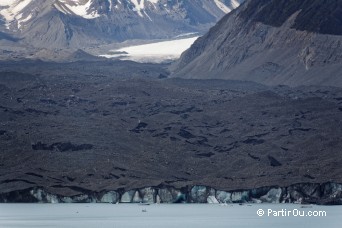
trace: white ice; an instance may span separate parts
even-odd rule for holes
[[[122,48],[111,51],[114,52],[126,52],[129,54],[109,54],[101,55],[102,57],[111,58],[118,58],[122,60],[129,60],[139,62],[144,62],[159,63],[171,60],[175,60],[179,58],[181,54],[193,44],[198,37],[193,37],[191,38],[181,39],[166,41],[152,43],[148,44],[132,46]]]

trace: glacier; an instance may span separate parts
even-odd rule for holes
[[[153,186],[136,189],[131,189],[126,191],[122,189],[96,192],[90,191],[85,189],[82,193],[72,196],[65,196],[53,194],[40,187],[37,187],[9,192],[0,193],[0,203],[22,202],[57,203],[109,203],[113,204],[118,203],[145,203],[149,204],[160,203],[164,203],[168,204],[177,203],[223,204],[232,203],[267,203],[276,204],[283,203],[307,204],[342,205],[342,184],[328,182],[323,184],[305,183],[296,184],[286,187],[280,187],[274,186],[257,188],[253,189],[227,191],[215,189],[211,187],[198,185],[192,186],[188,186],[178,189],[171,186],[161,186],[153,187]]]
[[[112,54],[105,54],[99,56],[109,58],[117,58],[121,60],[127,60],[144,63],[160,63],[175,60],[179,58],[183,52],[187,49],[197,40],[198,36],[194,37],[182,39],[178,39],[165,41],[159,41],[152,43],[125,47],[118,49],[111,50]]]

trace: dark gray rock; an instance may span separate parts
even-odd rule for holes
[[[330,1],[326,3],[319,0],[308,1],[284,0],[248,0],[238,9],[227,15],[212,28],[208,33],[197,40],[190,49],[183,53],[178,62],[171,67],[172,77],[199,79],[221,79],[253,81],[269,85],[288,85],[292,86],[305,85],[325,85],[342,87],[342,81],[340,75],[342,68],[342,45],[341,14],[336,12],[341,8],[341,1]]]
[[[267,87],[255,83],[217,80],[187,80],[173,79],[161,80],[157,79],[164,65],[148,64],[135,64],[131,62],[78,62],[67,64],[28,62],[0,62],[0,83],[5,90],[0,90],[0,110],[1,130],[6,132],[0,136],[0,194],[40,187],[51,194],[65,197],[87,195],[100,200],[102,196],[93,194],[117,189],[121,197],[124,192],[148,186],[155,187],[155,198],[165,186],[175,189],[185,196],[178,200],[177,193],[164,198],[159,195],[161,201],[191,202],[188,186],[199,185],[226,191],[257,189],[264,186],[289,187],[297,183],[308,183],[342,182],[342,170],[340,153],[342,129],[341,124],[342,114],[339,110],[342,94],[342,90],[334,87],[308,87],[290,88],[285,86]],[[321,185],[308,186],[294,188],[297,196],[284,191],[282,201],[289,201],[322,199]],[[249,199],[266,196],[270,188],[254,193],[249,190]],[[140,133],[129,131],[139,125],[139,121],[148,124]],[[94,148],[87,150],[71,150],[83,144],[91,144]],[[208,189],[198,202],[207,202],[212,190]],[[188,131],[194,138],[185,138],[178,135],[181,129]],[[271,156],[283,165],[272,167],[267,156]],[[54,150],[50,150],[56,142],[69,142],[65,148],[58,144]],[[263,140],[263,143],[242,143],[248,139]],[[39,112],[24,112],[28,108],[56,115],[46,115]],[[170,112],[186,112],[188,119],[183,119],[180,115]],[[243,200],[235,194],[233,201]],[[138,194],[137,201],[143,201],[143,196]],[[116,101],[126,104],[113,106]],[[41,99],[55,101],[42,103]],[[143,70],[149,71],[141,76]],[[54,152],[62,149],[66,152]]]

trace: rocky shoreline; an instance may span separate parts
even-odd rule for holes
[[[205,186],[189,186],[179,189],[169,186],[148,187],[126,191],[122,190],[94,192],[84,192],[83,194],[72,196],[64,196],[49,193],[42,188],[32,188],[0,194],[0,202],[5,203],[145,203],[149,204],[156,203],[208,203],[212,204],[225,203],[292,203],[311,204],[334,205],[342,205],[342,184],[328,182],[323,184],[307,183],[296,184],[286,187],[264,187],[247,190],[225,191],[217,190],[213,188]]]

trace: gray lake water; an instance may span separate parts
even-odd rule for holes
[[[49,227],[68,228],[108,228],[172,228],[201,228],[216,227],[221,228],[234,227],[264,227],[269,228],[278,227],[342,228],[342,206],[312,206],[312,208],[303,208],[299,205],[273,205],[269,204],[255,205],[213,205],[207,204],[201,205],[187,204],[155,205],[145,206],[130,204],[120,204],[116,205],[106,204],[0,204],[0,228],[8,228]],[[257,212],[260,208],[265,212],[264,216],[258,216]],[[279,214],[279,218],[274,216]]]

